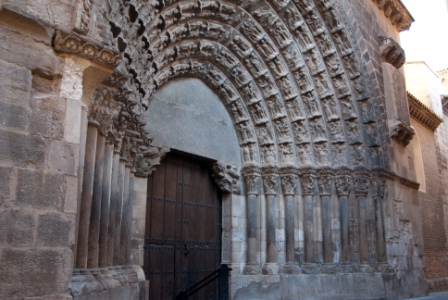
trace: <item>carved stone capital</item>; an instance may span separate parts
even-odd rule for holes
[[[344,172],[336,173],[335,182],[337,192],[339,196],[348,196],[350,191],[350,187],[352,183],[352,177],[350,176],[351,172],[350,170],[346,170],[349,172]]]
[[[239,175],[237,169],[235,165],[228,164],[221,162],[217,162],[212,164],[212,168],[213,172],[212,176],[219,187],[223,192],[228,193],[233,193],[238,191],[238,183]]]
[[[373,197],[383,198],[385,189],[386,189],[386,179],[384,178],[378,174],[374,174],[371,179],[372,191]]]
[[[394,66],[394,67],[398,69],[403,66],[406,60],[405,53],[401,46],[394,40],[392,38],[388,37],[380,37],[380,52],[382,60]]]
[[[157,147],[149,145],[140,145],[138,151],[135,155],[134,160],[134,168],[136,176],[143,177],[147,177],[152,174],[156,167],[164,157],[168,153],[170,149],[166,147]]]
[[[313,168],[303,168],[299,170],[299,173],[301,181],[302,190],[302,194],[306,196],[309,195],[314,195],[316,180],[316,170]]]
[[[296,190],[298,177],[297,175],[293,174],[283,175],[282,173],[281,177],[281,181],[283,193],[285,195],[294,195]]]
[[[320,195],[322,196],[326,196],[331,195],[334,170],[327,168],[323,169],[319,169],[317,172],[318,183],[319,187]]]
[[[263,183],[264,191],[266,195],[276,195],[279,185],[279,175],[274,173],[270,173],[272,174],[263,174],[262,179],[263,177]]]
[[[261,178],[261,167],[255,164],[248,164],[243,167],[242,172],[246,185],[246,193],[249,195],[258,195],[260,190]]]
[[[108,68],[112,69],[116,68],[121,61],[121,55],[113,49],[107,48],[103,45],[98,44],[74,34],[67,33],[60,30],[56,30],[56,35],[53,42],[53,47],[57,52],[77,55],[85,59],[92,61]]]
[[[415,132],[412,128],[401,121],[398,120],[391,123],[391,121],[389,126],[390,128],[391,136],[393,139],[394,137],[397,142],[402,144],[406,147],[410,142],[415,134]]]
[[[355,190],[355,194],[358,196],[366,196],[368,192],[370,184],[370,171],[366,169],[358,169],[353,171],[353,178]]]

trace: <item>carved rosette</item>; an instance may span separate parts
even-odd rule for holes
[[[370,184],[370,173],[371,172],[366,169],[358,169],[353,171],[353,177],[354,181],[355,193],[358,196],[366,196],[368,192]]]
[[[331,195],[332,191],[332,185],[334,172],[332,169],[326,168],[324,169],[319,169],[317,172],[318,182],[320,194],[322,196],[327,196]]]
[[[346,168],[342,168],[335,171],[335,183],[337,192],[339,196],[348,196],[350,191],[350,187],[352,183],[352,178],[350,175],[352,174],[352,170]]]
[[[291,166],[281,167],[281,183],[284,196],[285,195],[294,195],[295,193],[298,182],[298,171],[297,167]]]
[[[261,168],[258,166],[253,164],[251,165],[247,165],[243,167],[242,172],[246,185],[246,191],[247,195],[258,195],[260,190],[261,178]]]
[[[237,169],[235,165],[228,164],[221,162],[217,162],[212,164],[212,168],[213,172],[212,176],[220,189],[226,193],[234,193],[238,191],[238,181],[239,177]]]
[[[262,169],[262,174],[264,191],[266,195],[276,195],[279,185],[279,175],[278,168],[275,166],[264,166]]]
[[[302,195],[306,196],[310,196],[314,195],[316,184],[316,170],[312,168],[302,168],[304,169],[299,169],[299,174],[301,182],[302,191]]]

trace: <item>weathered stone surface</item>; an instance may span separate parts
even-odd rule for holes
[[[2,83],[0,86],[0,99],[3,101],[18,105],[27,106],[29,105],[29,101],[31,97],[31,86],[32,76],[30,71],[25,68],[16,66],[18,65],[8,63],[0,59],[0,80]]]
[[[17,200],[16,198],[17,203],[39,208],[54,210],[61,210],[64,196],[64,184],[62,175],[49,174],[45,174],[42,172],[29,169],[18,169],[18,178],[16,194]]]
[[[41,136],[31,136],[8,131],[0,130],[0,159],[9,160],[15,164],[22,166],[31,165],[40,165],[44,162],[46,146],[45,139]]]
[[[28,211],[14,210],[5,210],[0,212],[0,244],[7,245],[15,247],[20,246],[32,246],[34,243],[34,239],[36,224],[36,219],[33,213]]]
[[[39,246],[56,247],[70,247],[74,244],[74,240],[75,220],[73,215],[69,215],[56,213],[47,213],[38,217],[37,237],[37,243]]]
[[[50,250],[9,248],[3,250],[0,257],[0,295],[8,297],[19,295],[22,297],[34,296],[36,297],[55,294],[69,294],[69,278],[72,271],[73,256],[70,250],[66,249],[54,249]]]
[[[73,144],[69,144],[63,141],[50,141],[49,146],[48,155],[46,160],[49,171],[53,173],[61,173],[67,175],[76,176],[77,171],[78,167],[79,149],[78,145]]]
[[[9,127],[23,130],[27,127],[28,121],[28,109],[24,107],[20,106],[14,105],[0,101],[0,122],[1,126]]]
[[[0,12],[3,18],[0,17],[0,59],[7,61],[26,68],[34,73],[38,73],[47,77],[52,77],[58,73],[59,64],[59,60],[50,45],[52,33],[45,29],[36,22],[32,26],[26,21],[23,25],[23,16],[10,12],[6,12],[5,9]],[[34,35],[43,37],[46,33],[45,41],[42,37],[38,40],[34,39]]]
[[[32,108],[33,108],[31,117],[30,132],[32,134],[39,134],[45,137],[53,139],[60,140],[63,138],[64,131],[65,107],[65,102],[58,97],[54,97],[34,98]]]
[[[10,199],[11,191],[11,181],[13,173],[13,169],[10,167],[0,167],[0,207],[1,207],[4,201]]]

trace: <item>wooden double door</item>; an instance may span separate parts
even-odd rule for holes
[[[221,197],[220,192],[213,180],[206,162],[170,153],[161,163],[153,174],[148,178],[148,189],[147,216],[145,240],[145,273],[150,282],[149,299],[154,300],[174,299],[181,292],[192,286],[217,269],[221,261]],[[189,299],[217,299],[217,283],[211,283],[197,293]]]

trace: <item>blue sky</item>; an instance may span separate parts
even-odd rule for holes
[[[415,20],[409,31],[402,32],[400,36],[402,46],[406,52],[407,61],[426,61],[435,71],[448,68],[448,12],[446,0],[402,0],[410,12],[413,16]]]

